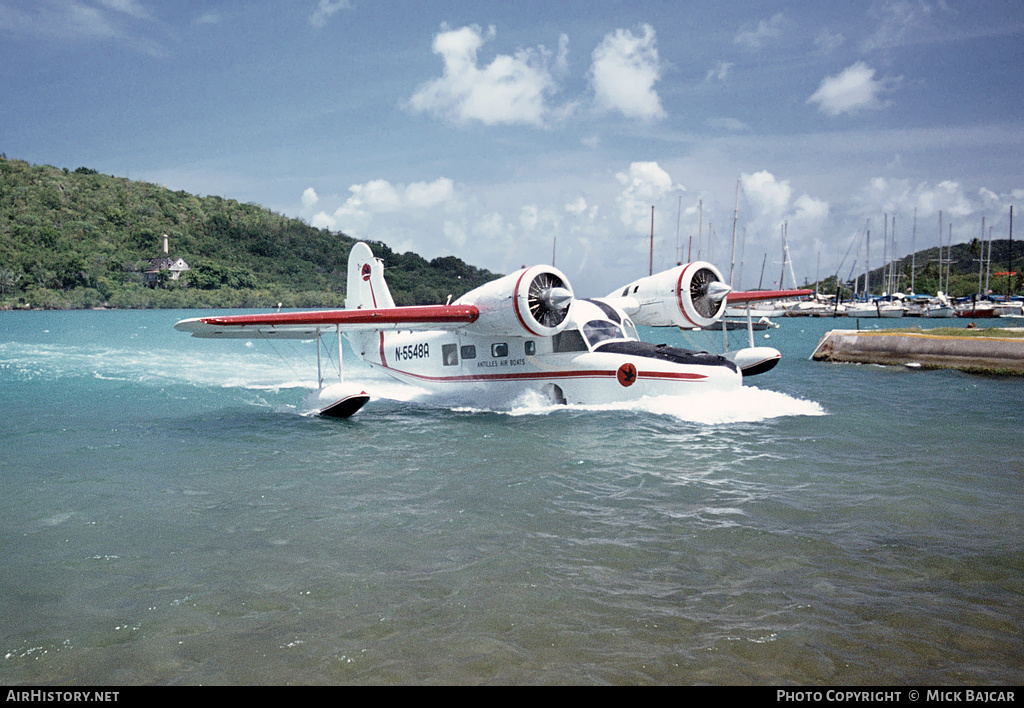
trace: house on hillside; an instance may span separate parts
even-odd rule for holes
[[[161,282],[161,271],[169,271],[171,281],[176,281],[180,278],[182,273],[190,270],[189,265],[181,258],[176,258],[169,257],[169,244],[168,235],[163,234],[163,249],[165,256],[158,258],[148,259],[148,265],[143,273],[144,284],[150,287],[157,287]]]
[[[183,272],[188,272],[190,268],[186,262],[181,258],[174,259],[169,257],[149,259],[148,265],[143,274],[144,278],[144,282],[147,286],[156,287],[160,282],[160,271],[168,271],[170,274],[170,280],[177,281]]]

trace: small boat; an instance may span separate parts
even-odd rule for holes
[[[709,329],[721,329],[721,324],[728,330],[744,330],[748,329],[748,324],[746,320],[737,320],[723,319],[720,325],[713,326]],[[755,331],[763,331],[772,328],[777,328],[779,325],[766,317],[761,317],[760,320],[752,321],[749,326]]]
[[[885,303],[879,302],[877,305],[879,318],[900,318],[904,316],[905,308],[900,304],[891,302]]]
[[[1004,302],[1000,303],[997,303],[994,307],[997,317],[1019,317],[1024,316],[1024,309],[1020,303],[1010,302]]]
[[[957,309],[955,313],[955,317],[976,319],[981,318],[993,318],[997,316],[995,308],[990,305],[978,305],[976,306],[969,306]]]
[[[846,308],[846,316],[860,318],[896,318],[903,317],[905,312],[903,305],[898,303],[878,300],[870,302],[857,302],[848,304]]]
[[[935,299],[929,299],[925,306],[923,316],[930,318],[950,318],[954,317],[955,309],[953,305],[942,291],[939,291]]]
[[[925,305],[921,316],[928,318],[950,318],[954,317],[954,310],[951,305],[938,303],[934,304],[930,303]]]

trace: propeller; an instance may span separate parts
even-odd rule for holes
[[[573,295],[561,278],[551,272],[541,272],[531,282],[528,293],[528,307],[536,322],[546,327],[556,327],[565,320]]]
[[[694,307],[701,316],[708,318],[716,317],[721,303],[733,288],[719,281],[715,273],[706,268],[702,268],[693,275],[690,284],[690,296]]]

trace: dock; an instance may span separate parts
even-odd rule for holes
[[[933,330],[832,330],[824,335],[811,357],[814,361],[863,363],[933,369],[948,368],[975,373],[1006,375],[1024,375],[1024,331],[999,329],[956,330],[949,327]]]

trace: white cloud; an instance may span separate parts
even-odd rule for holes
[[[770,172],[763,170],[753,174],[741,173],[741,182],[742,192],[752,212],[745,220],[753,225],[756,229],[774,231],[784,222],[820,222],[828,219],[830,208],[828,202],[811,196],[805,193],[793,200],[793,191],[788,180],[779,180]]]
[[[576,199],[570,202],[565,205],[565,210],[571,214],[578,215],[586,211],[587,207],[587,201],[582,197],[577,197]]]
[[[446,220],[443,227],[443,232],[447,241],[457,248],[461,248],[465,246],[467,239],[467,235],[465,230],[462,225],[452,220]]]
[[[710,127],[716,129],[721,129],[733,131],[744,131],[749,129],[748,125],[738,119],[729,117],[723,118],[709,118],[705,123]]]
[[[311,222],[314,227],[342,230],[351,235],[366,236],[363,232],[377,217],[395,214],[400,218],[407,214],[429,209],[446,203],[454,199],[454,183],[450,179],[442,177],[432,182],[418,182],[407,185],[395,185],[384,179],[371,180],[363,184],[356,184],[349,187],[350,196],[331,214],[325,210],[318,212]],[[302,204],[307,209],[313,209],[321,200],[313,188],[307,188],[302,195]]]
[[[99,0],[94,4],[88,4],[79,0],[53,0],[23,4],[28,8],[24,10],[0,4],[0,29],[23,35],[39,37],[49,40],[70,40],[115,41],[128,46],[135,50],[160,58],[167,56],[167,51],[159,41],[148,36],[155,30],[154,18],[150,12],[135,0]]]
[[[569,39],[567,34],[564,33],[560,35],[559,42],[559,50],[555,62],[555,68],[558,73],[563,75],[567,73],[569,69],[568,58],[568,47]]]
[[[870,218],[879,212],[910,214],[916,210],[920,219],[930,218],[942,211],[946,217],[965,217],[974,213],[977,208],[958,182],[950,180],[945,180],[933,185],[926,182],[912,183],[909,179],[888,179],[874,176],[858,192],[852,203],[852,211],[862,217]],[[986,195],[980,192],[984,203]]]
[[[99,0],[99,4],[109,9],[126,14],[137,19],[150,19],[151,15],[146,9],[142,7],[134,0]]]
[[[803,220],[822,221],[827,219],[829,215],[829,203],[812,197],[804,193],[794,201],[793,220]]]
[[[667,116],[653,85],[660,79],[662,69],[657,50],[655,31],[651,26],[645,24],[641,26],[642,35],[637,36],[628,30],[619,29],[605,36],[592,55],[591,84],[595,94],[595,106],[602,111],[619,111],[628,117],[646,120],[658,120]]]
[[[814,42],[815,46],[825,53],[830,53],[842,46],[846,40],[841,33],[832,34],[828,28],[823,28],[821,32],[816,38]]]
[[[344,9],[352,9],[352,6],[348,0],[319,0],[318,4],[315,10],[308,19],[309,24],[316,28],[323,28],[327,23],[331,16]]]
[[[538,215],[539,213],[538,208],[534,205],[526,205],[521,208],[519,221],[523,229],[528,232],[536,229],[539,219]]]
[[[709,70],[706,75],[705,80],[709,81],[714,80],[724,81],[727,77],[731,69],[735,65],[731,62],[719,61],[715,68]]]
[[[831,116],[837,116],[846,113],[854,113],[861,110],[878,110],[888,105],[888,101],[882,100],[881,95],[893,89],[899,83],[900,78],[875,79],[875,70],[863,62],[857,62],[837,75],[824,78],[816,92],[806,100],[808,104],[817,104],[820,111]]]
[[[490,243],[496,242],[502,239],[505,234],[505,222],[503,217],[494,211],[483,215],[477,219],[473,229],[473,235]]]
[[[220,24],[221,18],[219,13],[212,11],[201,13],[193,22],[194,25],[215,25]]]
[[[76,38],[101,39],[118,38],[123,35],[109,19],[109,13],[98,8],[86,6],[76,2],[58,5],[50,4],[36,4],[29,10],[23,10],[5,5],[0,5],[0,29],[21,33],[59,39]]]
[[[493,26],[484,34],[478,26],[468,26],[453,30],[444,30],[434,37],[433,52],[443,58],[444,76],[422,84],[408,101],[405,107],[415,112],[426,112],[460,123],[479,121],[487,125],[506,124],[523,124],[541,127],[554,115],[545,102],[546,97],[557,90],[557,85],[548,68],[550,53],[542,46],[536,49],[519,49],[514,56],[498,55],[486,66],[478,66],[478,52],[485,42],[494,39],[496,32]],[[556,66],[566,66],[567,37],[562,34]]]
[[[318,196],[313,188],[309,187],[303,193],[301,199],[303,206],[308,209],[316,205],[319,200]]]
[[[354,185],[350,187],[351,196],[346,203],[346,207],[353,212],[358,211],[380,213],[392,212],[398,210],[401,202],[398,192],[394,186],[386,180],[379,179],[370,181],[363,185]]]
[[[890,49],[905,43],[907,36],[915,29],[925,24],[932,13],[932,8],[927,2],[907,0],[887,0],[872,7],[870,14],[880,17],[879,27],[873,34],[860,43],[860,50],[865,53],[880,50]]]
[[[734,38],[734,43],[755,50],[760,49],[767,41],[777,39],[781,36],[785,21],[782,13],[777,13],[767,20],[761,20],[756,29],[740,31]]]
[[[412,183],[405,189],[405,199],[407,204],[414,208],[428,208],[442,203],[452,198],[454,193],[454,182],[447,178],[439,178],[433,182],[429,183],[421,182]]]
[[[655,162],[632,162],[627,172],[618,173],[616,177],[623,189],[616,199],[619,209],[619,215],[622,222],[628,229],[643,232],[650,228],[651,208],[658,205],[669,193],[686,191],[684,186],[673,184],[670,175]]]
[[[785,232],[788,252],[787,269],[783,279],[784,287],[796,286],[799,282],[792,261],[797,260],[806,265],[814,262],[822,239],[829,231],[830,204],[805,193],[794,200],[792,188],[788,180],[779,180],[770,172],[763,170],[752,174],[741,173],[741,185],[745,201],[741,210],[747,244],[751,252],[762,250],[767,254],[781,254],[780,234]],[[781,266],[781,257],[777,261],[773,258],[767,262]]]

